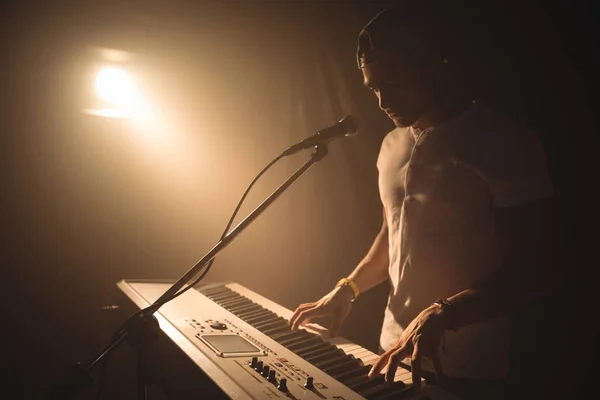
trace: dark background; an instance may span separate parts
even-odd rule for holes
[[[159,2],[3,2],[0,122],[0,181],[2,360],[3,391],[19,393],[15,398],[35,397],[74,361],[88,361],[108,340],[115,327],[126,315],[101,312],[101,307],[117,302],[115,283],[124,278],[177,279],[215,244],[247,182],[280,150],[351,113],[362,119],[361,135],[330,145],[330,155],[299,181],[218,258],[207,280],[234,280],[291,309],[301,302],[316,300],[352,270],[369,247],[380,225],[381,208],[377,191],[375,162],[381,139],[393,126],[378,109],[375,98],[363,87],[354,56],[358,31],[375,13],[391,2]],[[596,222],[597,145],[595,136],[597,96],[597,16],[590,3],[561,1],[537,3],[530,1],[485,3],[473,32],[479,49],[475,61],[489,72],[478,80],[482,99],[538,131],[547,147],[552,176],[563,201],[564,230],[570,246],[572,287],[579,293],[593,293],[593,273],[599,262],[593,254]],[[90,66],[99,61],[95,47],[116,48],[137,54],[133,64],[165,122],[150,133],[123,121],[94,117],[81,112],[89,96]],[[375,351],[387,287],[381,287],[360,297],[342,335]],[[245,215],[303,162],[308,153],[283,160],[257,185],[240,215]],[[109,366],[114,371],[113,386],[131,379],[129,350],[122,348]],[[580,318],[575,330],[597,330],[597,314]]]

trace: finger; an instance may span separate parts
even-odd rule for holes
[[[314,308],[306,310],[301,312],[298,317],[291,326],[291,330],[296,330],[302,325],[317,317],[322,317],[327,315],[327,312],[321,308],[315,306]]]
[[[293,326],[297,320],[300,316],[302,312],[310,308],[314,307],[314,303],[305,303],[297,307],[292,316],[289,323]]]
[[[433,362],[436,375],[437,384],[442,386],[444,377],[443,372],[443,366],[437,354],[435,356],[431,358],[432,362]]]
[[[385,366],[388,362],[389,358],[393,352],[394,350],[395,349],[391,349],[381,355],[373,365],[373,366],[369,372],[368,375],[369,378],[373,378],[380,374],[380,373]]]
[[[401,361],[405,358],[410,354],[410,349],[405,345],[393,353],[388,363],[387,368],[385,379],[387,383],[393,383],[394,381],[395,375]]]
[[[314,309],[309,308],[307,309],[301,310],[295,317],[293,321],[291,321],[291,330],[295,330],[298,329],[301,324],[305,321],[308,316],[310,316],[310,312]]]
[[[414,343],[414,348],[411,361],[411,365],[413,385],[414,389],[419,389],[421,384],[422,369],[421,368],[422,355],[419,346],[418,340]]]

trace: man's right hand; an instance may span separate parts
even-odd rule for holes
[[[290,321],[291,329],[296,330],[302,325],[309,322],[314,318],[327,317],[332,317],[332,322],[329,331],[330,337],[338,336],[344,321],[350,312],[354,295],[351,288],[348,286],[336,287],[336,288],[316,302],[301,304],[295,311]]]

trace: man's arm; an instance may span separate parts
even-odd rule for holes
[[[353,289],[349,286],[340,286],[335,288],[316,302],[299,305],[290,319],[290,323],[292,330],[296,329],[304,323],[316,318],[329,316],[333,318],[330,328],[330,334],[335,337],[339,334],[341,327],[351,308],[354,295]],[[387,280],[389,259],[388,250],[388,229],[384,209],[382,227],[375,239],[369,251],[348,278],[355,283],[361,293]]]
[[[364,292],[384,282],[388,277],[389,253],[388,230],[385,209],[383,211],[383,221],[382,226],[371,247],[367,254],[348,277],[351,280],[358,286],[360,292]]]
[[[508,314],[520,307],[542,300],[559,288],[564,279],[566,262],[558,215],[557,199],[553,196],[530,204],[515,207],[497,208],[495,212],[497,237],[497,243],[503,256],[503,266],[475,285],[449,298],[454,308],[453,322],[456,328],[484,321]]]
[[[421,374],[421,358],[426,357],[432,360],[439,380],[443,375],[443,368],[437,350],[442,340],[443,332],[447,329],[455,329],[505,315],[518,308],[544,299],[559,287],[565,275],[565,264],[563,246],[559,232],[558,216],[555,198],[549,198],[527,205],[497,209],[496,216],[497,243],[502,254],[505,267],[500,268],[477,284],[447,299],[453,305],[446,313],[444,306],[433,305],[424,310],[407,326],[397,343],[375,362],[369,376],[375,377],[387,366],[386,381],[392,382],[400,361],[412,355],[413,382],[420,382]]]

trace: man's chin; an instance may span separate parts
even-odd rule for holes
[[[417,118],[408,118],[399,116],[397,117],[391,118],[394,123],[397,127],[404,128],[412,126],[417,120]]]

